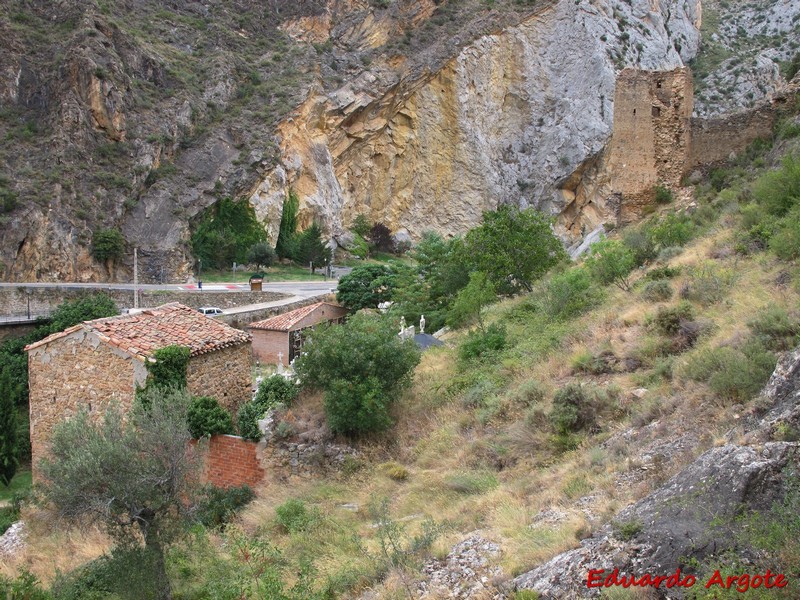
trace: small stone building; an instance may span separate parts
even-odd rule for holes
[[[326,302],[320,302],[278,315],[265,320],[252,323],[248,326],[252,334],[252,342],[253,354],[258,361],[268,364],[277,364],[281,363],[286,367],[298,355],[302,346],[306,332],[311,328],[322,323],[341,323],[348,312],[347,308]]]
[[[28,355],[30,398],[30,425],[33,465],[45,455],[54,425],[73,415],[82,407],[100,418],[110,403],[116,402],[124,412],[132,405],[136,386],[144,384],[147,377],[145,362],[156,350],[172,345],[187,346],[191,352],[187,370],[187,387],[192,394],[213,396],[225,407],[235,413],[239,405],[251,399],[251,336],[179,303],[172,303],[138,313],[87,321],[50,336],[26,347]]]

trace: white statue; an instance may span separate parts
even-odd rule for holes
[[[425,331],[425,320],[424,315],[421,315],[420,322],[420,333],[424,333]]]

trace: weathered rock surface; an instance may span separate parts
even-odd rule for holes
[[[734,518],[744,509],[761,510],[769,509],[781,492],[782,471],[789,465],[797,467],[800,463],[797,443],[767,443],[763,448],[728,445],[708,451],[657,491],[619,513],[612,524],[607,525],[576,548],[515,579],[518,589],[534,589],[547,599],[571,597],[598,597],[598,590],[586,588],[587,577],[589,569],[605,569],[608,573],[619,567],[620,573],[642,575],[646,573],[670,575],[678,568],[685,569],[689,558],[701,560],[729,549],[735,542],[731,533]],[[635,534],[624,540],[618,530],[627,524]]]
[[[504,597],[494,587],[494,580],[502,575],[502,570],[497,566],[492,564],[499,556],[501,552],[499,545],[484,538],[479,531],[470,534],[462,541],[455,545],[444,560],[431,560],[424,565],[422,571],[425,577],[418,585],[419,598],[448,598],[462,600],[484,600]]]
[[[273,241],[287,189],[294,186],[301,199],[301,227],[317,218],[334,237],[360,212],[416,239],[426,229],[458,234],[477,223],[483,210],[506,201],[558,213],[563,202],[554,192],[555,183],[602,146],[609,133],[615,73],[626,64],[661,70],[682,65],[696,51],[700,16],[699,1],[557,2],[526,5],[501,0],[495,10],[476,0],[445,4],[434,0],[262,2],[242,0],[234,11],[225,3],[172,2],[168,6],[148,0],[127,0],[100,8],[87,0],[53,3],[37,0],[19,6],[11,21],[0,22],[0,135],[8,141],[0,158],[1,187],[16,199],[4,206],[0,236],[0,269],[6,279],[83,280],[129,279],[132,260],[127,256],[114,265],[99,265],[90,254],[91,232],[103,227],[117,227],[139,252],[142,281],[155,280],[165,271],[172,280],[185,280],[194,265],[188,246],[191,221],[223,195],[249,198]]]
[[[781,2],[763,2],[733,3],[711,0],[703,2],[706,24],[701,51],[701,68],[697,74],[698,91],[695,115],[705,117],[750,107],[760,100],[771,96],[786,83],[781,71],[782,64],[791,60],[798,51],[796,44],[800,24],[800,0],[785,0]]]
[[[5,533],[0,536],[0,556],[4,555],[11,556],[15,554],[23,548],[25,544],[24,538],[25,532],[24,521],[18,521],[10,526]]]
[[[280,126],[286,185],[295,187],[301,200],[301,220],[322,219],[335,236],[361,212],[395,230],[405,228],[415,240],[428,228],[446,235],[459,234],[480,222],[482,212],[507,202],[558,213],[566,204],[556,184],[605,144],[610,133],[616,72],[625,64],[648,69],[673,69],[692,57],[699,41],[700,3],[650,2],[635,0],[630,4],[557,2],[542,8],[519,24],[473,41],[435,73],[366,71],[340,89],[324,94],[312,94],[292,119]],[[250,198],[261,215],[274,214],[286,195],[278,183],[285,179],[282,170],[266,177]]]

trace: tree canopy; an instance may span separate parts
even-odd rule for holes
[[[220,268],[229,268],[234,261],[242,264],[247,261],[247,253],[252,246],[260,242],[266,241],[266,232],[256,216],[252,205],[246,200],[235,201],[227,196],[205,211],[191,238],[193,252],[202,262],[204,266]]]
[[[500,293],[516,293],[522,290],[531,291],[533,281],[541,277],[553,266],[566,257],[563,246],[551,229],[551,219],[533,208],[523,210],[506,204],[495,211],[484,212],[482,224],[468,232],[464,239],[465,256],[473,270],[485,272]]]
[[[152,574],[161,592],[159,598],[170,598],[170,586],[164,563],[164,549],[181,534],[190,514],[196,495],[201,465],[196,447],[189,444],[191,437],[187,424],[187,410],[190,398],[185,390],[152,388],[147,391],[147,403],[136,403],[130,418],[124,418],[118,407],[108,408],[101,423],[95,423],[84,410],[54,428],[50,456],[41,462],[41,491],[59,517],[79,525],[100,524],[121,546],[139,546],[141,538],[146,550],[154,557]]]
[[[392,267],[385,265],[368,264],[354,268],[351,272],[340,279],[337,291],[337,300],[349,309],[356,310],[363,308],[377,308],[379,303],[391,300],[396,284],[397,271]]]
[[[354,315],[345,325],[322,326],[313,331],[294,367],[303,385],[325,390],[325,410],[329,425],[334,432],[354,435],[382,429],[390,425],[389,407],[400,391],[410,380],[414,368],[420,360],[419,350],[413,340],[401,340],[394,325],[387,317],[363,314]]]

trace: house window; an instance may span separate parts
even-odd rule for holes
[[[660,107],[654,106],[653,106],[651,110],[651,115],[654,117],[659,117],[661,112],[661,111]]]

